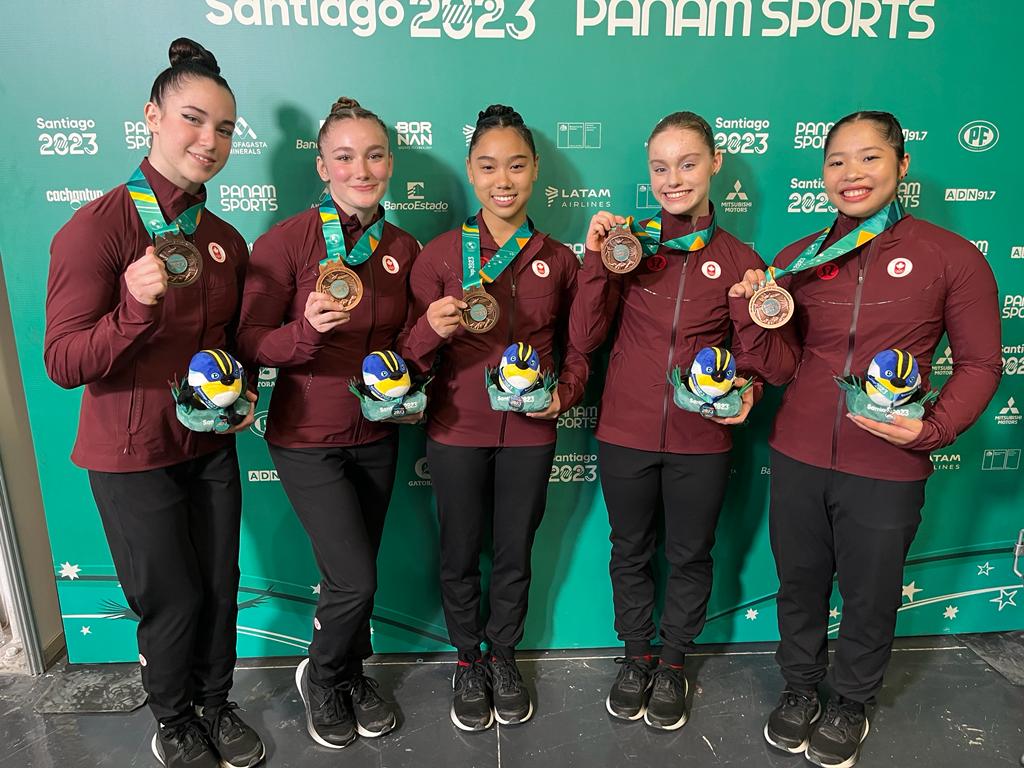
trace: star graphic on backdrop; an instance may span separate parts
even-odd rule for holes
[[[753,621],[758,617],[758,611],[754,609],[748,609],[745,615],[746,619]]]
[[[943,614],[945,618],[950,619],[955,619],[958,613],[959,608],[951,605],[947,606]]]
[[[916,581],[912,581],[909,585],[902,586],[902,596],[908,598],[908,602],[912,603],[917,592],[924,591],[920,588],[916,588]]]
[[[319,584],[311,586],[311,589],[312,593],[317,595],[321,594],[321,586],[322,585]]]
[[[832,608],[829,612],[829,619],[836,619],[840,617],[840,611],[836,608]]]
[[[91,630],[89,626],[83,626],[80,631],[83,636],[91,634]]]
[[[77,564],[73,565],[68,562],[61,563],[61,568],[59,574],[62,578],[66,578],[72,580],[79,578],[79,571],[82,569]]]
[[[993,568],[988,561],[983,565],[978,565],[978,575],[988,576],[993,569]]]
[[[1006,605],[1010,605],[1017,606],[1013,599],[1018,590],[1009,591],[1001,587],[999,596],[990,600],[989,602],[998,603],[998,610],[1001,612]]]

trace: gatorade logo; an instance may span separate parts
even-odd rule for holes
[[[702,265],[701,270],[706,277],[713,280],[718,279],[721,275],[721,267],[716,261],[707,261]]]
[[[397,274],[399,272],[400,268],[398,261],[390,255],[385,254],[382,258],[382,265],[386,272],[393,275]]]
[[[546,278],[550,275],[550,269],[547,263],[543,260],[537,259],[532,262],[532,270],[537,277]]]
[[[900,257],[890,261],[887,267],[887,271],[890,276],[896,278],[901,278],[907,276],[912,272],[913,266],[912,262],[908,259]]]
[[[824,280],[831,280],[838,276],[839,272],[839,267],[835,264],[830,262],[819,265],[816,270],[816,273],[819,279]]]

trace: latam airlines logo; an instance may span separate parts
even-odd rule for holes
[[[728,193],[723,203],[723,211],[735,214],[744,214],[748,212],[752,205],[748,195],[744,192],[740,181],[736,179],[732,191]]]
[[[232,155],[252,155],[259,156],[268,147],[267,142],[260,140],[255,132],[243,116],[239,116],[236,122],[232,144]]]
[[[1001,408],[995,417],[996,423],[1001,426],[1014,426],[1020,423],[1021,419],[1021,414],[1020,409],[1016,406],[1014,397],[1010,396],[1006,402],[1005,406]]]
[[[545,189],[548,207],[567,208],[611,208],[611,193],[609,188],[558,188],[550,186]]]
[[[931,453],[930,458],[933,465],[933,469],[937,471],[944,470],[959,470],[961,467],[961,455],[957,453]]]
[[[961,146],[966,150],[972,152],[981,152],[989,150],[997,144],[999,139],[999,131],[995,124],[984,120],[974,120],[964,125],[958,133],[958,139]]]
[[[996,190],[984,190],[976,188],[946,188],[945,193],[944,200],[948,202],[962,202],[989,201],[994,199],[996,195]]]
[[[556,127],[557,149],[602,149],[602,122],[558,122]]]
[[[433,148],[432,122],[423,121],[399,121],[394,126],[397,136],[397,145],[399,149],[422,148]]]

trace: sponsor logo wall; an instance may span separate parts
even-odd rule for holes
[[[183,29],[213,50],[236,96],[238,110],[229,163],[207,187],[209,209],[236,227],[250,244],[273,225],[315,203],[324,186],[315,172],[316,136],[334,99],[347,94],[383,117],[396,166],[384,204],[387,217],[424,243],[459,224],[479,207],[466,179],[465,160],[478,112],[493,102],[514,105],[533,129],[541,166],[528,208],[534,223],[582,259],[589,218],[601,211],[646,218],[660,209],[648,175],[645,143],[654,124],[669,112],[693,107],[707,119],[725,162],[710,191],[721,225],[770,260],[784,245],[827,226],[836,214],[821,181],[822,152],[832,122],[856,108],[892,109],[901,119],[911,167],[897,194],[907,213],[959,232],[982,252],[997,278],[1003,333],[1001,386],[975,427],[952,444],[929,452],[935,472],[906,580],[917,582],[898,616],[901,635],[1017,628],[1023,621],[1016,607],[954,596],[918,610],[917,598],[972,593],[981,588],[971,549],[1011,541],[1018,529],[1024,405],[1024,235],[1018,225],[1015,170],[1024,103],[1004,97],[1017,86],[1016,30],[1024,26],[1024,5],[1004,3],[999,14],[978,14],[951,0],[669,0],[662,2],[495,0],[199,0],[142,6],[114,0],[102,19],[77,15],[78,23],[53,25],[67,10],[54,0],[19,6],[20,27],[47,35],[49,56],[40,58],[29,38],[14,38],[2,55],[33,66],[0,67],[5,102],[0,179],[11,193],[0,197],[0,247],[12,311],[72,661],[135,660],[134,625],[127,621],[94,622],[85,636],[75,615],[98,613],[102,604],[123,604],[97,514],[80,510],[90,495],[86,475],[68,460],[80,393],[61,391],[47,379],[41,363],[47,250],[54,233],[71,216],[130,175],[153,141],[141,114],[154,75],[166,65],[167,30]],[[538,535],[525,648],[615,646],[607,571],[608,531],[596,441],[605,350],[583,401],[560,416],[547,515]],[[319,576],[263,441],[279,370],[261,368],[256,423],[237,440],[245,495],[239,647],[242,656],[292,655],[306,650]],[[773,597],[776,588],[765,515],[769,477],[767,439],[780,393],[769,388],[745,427],[735,429],[734,475],[719,529],[715,586],[703,642],[771,640],[776,636]],[[436,578],[437,526],[422,430],[403,427],[394,497],[383,544],[374,637],[380,652],[422,652],[448,649]],[[931,360],[919,361],[931,384],[944,387],[971,352],[943,338]],[[135,40],[131,71],[99,52],[85,61],[79,40],[113,35]],[[892,77],[893,60],[927,73],[958,99],[942,99],[913,87],[914,76]],[[830,79],[842,62],[855,61],[865,80],[852,94]],[[896,252],[876,264],[896,281],[907,277],[916,266]],[[985,49],[985,78],[963,63],[963,50]],[[952,527],[974,503],[983,488],[987,512]],[[338,72],[373,71],[374,79],[325,77],[324,60]],[[1009,556],[988,555],[995,575],[1009,578]],[[722,283],[719,263],[707,263],[701,279]],[[931,553],[954,553],[940,566]],[[826,265],[817,278],[835,277]]]

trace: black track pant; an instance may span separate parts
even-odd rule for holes
[[[599,442],[599,457],[602,488],[611,527],[611,550],[610,573],[612,582],[616,633],[631,649],[647,643],[656,636],[654,623],[655,589],[652,564],[656,549],[658,510],[664,508],[665,554],[669,569],[660,631],[665,647],[663,658],[672,663],[682,663],[682,655],[694,649],[694,641],[704,626],[712,582],[712,545],[728,479],[730,459],[729,453],[690,455],[645,451]]]
[[[531,577],[531,549],[545,509],[548,482],[555,449],[554,445],[526,447],[480,448],[449,446],[427,439],[427,457],[437,503],[440,526],[440,567],[442,600],[451,643],[461,652],[472,652],[486,640],[497,653],[510,653],[522,639]],[[487,522],[492,522],[493,560],[490,588],[490,612],[485,627],[481,611],[480,559]]]
[[[241,493],[237,456],[233,446],[171,467],[128,473],[89,472],[89,479],[122,588],[130,608],[140,620],[137,633],[143,684],[156,719],[171,726],[192,716],[192,705],[215,705],[227,701],[236,657],[236,630]]]
[[[788,685],[811,689],[825,677],[828,668],[827,637],[834,574],[843,600],[840,627],[832,665],[831,686],[838,695],[867,704],[881,687],[893,643],[897,611],[901,604],[904,561],[920,522],[925,495],[925,480],[903,482],[871,479],[803,464],[772,450],[770,537],[780,583],[777,600],[780,641],[776,657]]]
[[[320,594],[314,621],[313,637],[309,650],[311,679],[323,686],[337,685],[362,670],[362,661],[372,655],[370,621],[377,584],[376,562],[396,469],[398,438],[394,435],[369,444],[351,447],[292,449],[269,445],[270,453],[287,496],[309,537],[321,575]]]

